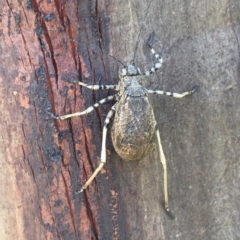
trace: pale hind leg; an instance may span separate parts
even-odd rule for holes
[[[100,171],[106,162],[106,142],[107,130],[110,120],[113,115],[115,111],[115,108],[114,105],[108,113],[104,123],[103,132],[102,141],[101,158],[101,162],[98,167],[94,172],[92,175],[82,187],[79,191],[75,192],[74,196],[75,195],[76,195],[82,192],[84,192],[82,191],[88,187],[88,186],[93,180]]]
[[[168,190],[168,185],[167,172],[167,168],[166,159],[163,150],[161,142],[159,130],[156,131],[156,132],[158,147],[159,148],[160,160],[162,164],[164,177],[164,206],[166,211],[171,218],[174,218],[174,216],[170,210],[169,207]]]

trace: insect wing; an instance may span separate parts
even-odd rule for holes
[[[116,110],[111,132],[114,147],[117,152],[123,159],[128,160],[136,160],[141,159],[147,155],[155,145],[155,141],[156,123],[152,108],[147,97],[147,96],[136,97],[128,96],[123,96],[120,100],[116,106]]]

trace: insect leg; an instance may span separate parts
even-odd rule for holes
[[[88,187],[88,186],[93,180],[102,168],[106,162],[106,140],[107,130],[110,120],[113,115],[115,111],[115,107],[113,106],[110,111],[109,111],[105,120],[103,130],[102,143],[101,158],[101,162],[98,167],[94,172],[92,175],[82,187],[81,190],[77,191],[74,195],[81,193],[82,191]]]
[[[151,52],[155,57],[157,59],[157,63],[155,63],[154,67],[153,67],[149,70],[144,73],[144,74],[142,75],[147,76],[151,74],[160,68],[162,65],[163,60],[161,56],[155,52],[155,51],[152,47],[152,43],[155,33],[154,35],[154,31],[150,36],[147,44],[148,44],[149,47]]]
[[[97,90],[108,89],[112,89],[118,91],[119,91],[119,86],[117,85],[89,85],[82,82],[78,82],[79,81],[75,82],[75,83],[87,88],[91,89],[92,90]]]
[[[181,98],[186,96],[187,95],[191,94],[195,92],[197,88],[197,86],[195,86],[189,91],[187,91],[183,93],[166,92],[165,91],[157,90],[148,90],[147,89],[148,93],[154,94],[158,94],[170,96],[177,98]]]
[[[168,214],[171,218],[174,218],[174,216],[171,212],[169,208],[168,190],[167,175],[167,168],[166,159],[163,150],[161,142],[159,130],[157,129],[156,133],[158,145],[159,148],[160,160],[162,164],[164,177],[164,201],[165,209]]]
[[[96,108],[98,107],[102,104],[108,101],[112,100],[116,98],[116,95],[112,95],[114,96],[108,96],[108,97],[103,99],[81,112],[77,112],[72,114],[62,115],[64,116],[59,116],[51,114],[51,117],[55,119],[62,120],[72,117],[83,115],[87,114],[93,111],[95,107]]]

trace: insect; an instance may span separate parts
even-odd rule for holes
[[[79,191],[74,194],[82,192],[93,180],[102,168],[106,162],[106,142],[107,132],[110,120],[115,115],[112,125],[111,132],[112,141],[115,149],[119,156],[124,159],[129,161],[142,159],[155,147],[156,141],[160,155],[160,160],[163,166],[164,190],[164,199],[165,209],[170,216],[171,214],[169,207],[167,180],[167,168],[166,161],[161,142],[160,135],[151,104],[149,103],[148,94],[157,94],[171,96],[177,98],[181,98],[193,93],[197,89],[194,87],[189,91],[179,94],[180,93],[167,92],[160,90],[148,90],[141,84],[141,80],[153,73],[161,67],[163,61],[161,56],[155,52],[152,46],[152,41],[154,33],[152,33],[149,38],[148,45],[152,54],[154,55],[157,61],[151,69],[142,74],[139,68],[138,68],[133,65],[124,65],[124,66],[119,73],[119,83],[116,85],[89,85],[82,82],[74,82],[82,86],[93,90],[112,89],[116,91],[116,94],[103,99],[81,112],[61,116],[53,115],[52,113],[52,117],[59,120],[63,120],[72,117],[88,114],[105,102],[115,100],[116,102],[108,113],[104,123],[102,139],[101,162],[90,178],[86,182]]]

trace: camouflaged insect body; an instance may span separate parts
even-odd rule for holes
[[[123,159],[128,160],[139,160],[143,158],[153,149],[155,145],[156,127],[156,121],[154,115],[153,110],[147,96],[147,89],[143,86],[140,83],[142,77],[139,69],[138,69],[131,65],[130,64],[126,70],[125,68],[120,76],[119,91],[119,101],[116,105],[115,115],[112,126],[111,131],[112,140],[114,147],[116,151]]]

